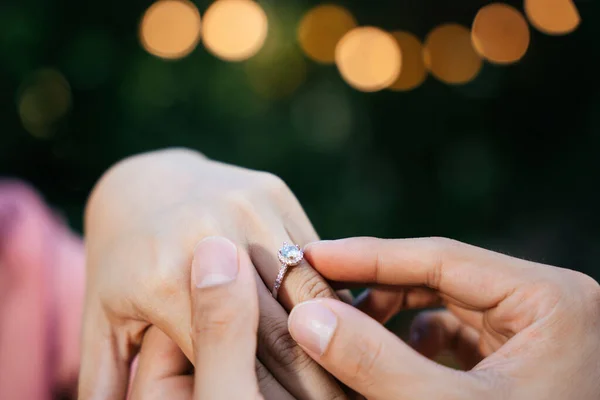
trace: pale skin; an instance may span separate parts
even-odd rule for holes
[[[525,261],[447,239],[437,238],[386,240],[371,238],[353,238],[334,241],[317,242],[306,247],[305,254],[309,262],[327,279],[346,285],[363,285],[375,288],[362,300],[361,311],[340,302],[328,299],[309,301],[294,307],[288,324],[292,335],[315,360],[340,380],[369,399],[503,399],[552,400],[572,399],[591,400],[600,398],[600,286],[592,278],[574,271]],[[413,349],[379,324],[402,309],[436,306],[446,305],[446,311],[427,312],[417,318],[413,327]],[[451,350],[464,365],[464,372],[448,368],[429,360],[443,350]]]
[[[255,370],[256,339],[259,322],[259,305],[254,266],[245,252],[226,239],[220,237],[203,240],[196,248],[191,280],[191,315],[192,327],[191,334],[194,346],[193,360],[197,372],[189,375],[189,361],[177,345],[154,325],[144,334],[137,372],[130,393],[130,400],[171,399],[175,400],[210,399],[222,399],[255,400],[267,398],[293,398],[271,387],[266,391],[260,388],[259,379]],[[210,273],[219,275],[220,279],[205,279]],[[227,277],[218,270],[227,269]]]
[[[276,301],[269,293],[280,267],[276,254],[283,242],[305,245],[319,238],[295,197],[281,179],[267,173],[248,170],[212,161],[196,152],[183,149],[171,149],[132,157],[111,168],[95,187],[86,209],[85,228],[87,268],[79,391],[79,399],[124,399],[127,394],[130,364],[138,352],[146,332],[160,331],[173,341],[191,363],[195,362],[197,351],[192,333],[192,294],[190,290],[190,273],[194,248],[203,239],[214,236],[225,237],[237,246],[238,254],[254,266],[259,308],[258,341],[255,358],[255,367],[260,377],[259,388],[265,398],[342,399],[346,397],[337,381],[306,354],[292,339],[287,328],[288,313],[294,305],[312,298],[339,298],[325,280],[306,263],[296,267],[288,273]],[[243,306],[237,310],[242,314],[251,309]]]
[[[346,398],[333,376],[369,399],[596,399],[600,397],[600,292],[596,281],[577,272],[520,260],[446,239],[435,238],[396,240],[357,238],[321,243],[294,196],[280,180],[272,175],[219,164],[187,150],[170,150],[134,157],[114,167],[100,182],[92,195],[86,215],[88,275],[79,398],[120,399],[126,395],[129,364],[141,345],[140,366],[131,390],[133,398],[198,398],[225,399]],[[291,269],[276,301],[268,294],[279,268],[275,252],[283,241],[304,245],[307,262]],[[422,313],[413,325],[411,348],[380,325],[401,309],[444,305],[447,310]],[[372,290],[360,299],[357,309],[341,302],[324,278],[346,287],[372,286]],[[451,370],[429,360],[444,349],[454,351],[466,371]],[[224,281],[217,268],[228,253],[233,248],[238,272],[234,279]],[[217,274],[200,285],[195,277],[204,267]],[[192,364],[197,368],[194,376],[189,374]]]
[[[597,399],[600,394],[600,347],[598,333],[600,329],[600,286],[589,277],[572,271],[524,261],[446,239],[383,240],[368,237],[310,244],[306,249],[307,256],[323,274],[346,284],[360,283],[377,286],[362,302],[364,313],[342,302],[331,299],[310,300],[295,306],[289,319],[290,332],[303,348],[325,368],[368,399],[525,399],[530,400]],[[177,399],[263,399],[253,367],[257,321],[257,292],[252,282],[252,267],[242,252],[236,259],[234,244],[223,238],[209,238],[196,247],[192,281],[192,312],[196,373],[190,376],[184,355],[168,337],[153,327],[144,337],[139,371],[133,386],[132,399],[157,399],[167,397]],[[416,351],[400,340],[369,315],[392,314],[402,307],[437,305],[441,300],[449,310],[424,313],[416,319],[414,329],[422,334],[414,336]],[[441,350],[452,350],[465,367],[465,372],[446,368],[423,356],[433,356]],[[238,264],[237,277],[223,279],[224,265]],[[218,274],[221,279],[208,279],[198,272],[198,265]],[[237,312],[243,303],[249,308],[247,313]],[[393,287],[401,300],[393,299]]]

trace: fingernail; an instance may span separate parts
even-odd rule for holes
[[[199,288],[209,287],[228,283],[236,279],[238,271],[238,262],[237,249],[234,243],[223,237],[207,237],[198,243],[194,250],[194,255],[192,265],[192,277],[194,285]]]
[[[318,301],[310,301],[300,304],[294,307],[289,317],[288,325],[291,336],[301,345],[311,351],[320,355],[324,354],[334,333],[337,326],[337,317],[330,309]]]

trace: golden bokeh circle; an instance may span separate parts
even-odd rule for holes
[[[429,71],[439,80],[451,84],[464,84],[474,79],[478,74],[482,66],[482,60],[473,47],[469,29],[461,25],[452,23],[448,23],[437,27],[429,33],[425,41],[423,54],[425,64]]]
[[[529,46],[530,40],[530,31],[526,20],[522,13],[515,8],[505,3],[492,3],[480,9],[474,20],[471,32],[471,36],[474,48],[483,57],[491,62],[501,64],[508,64],[513,63],[521,59],[525,54]]]
[[[344,80],[353,87],[361,91],[370,92],[382,90],[394,83],[400,72],[402,60],[401,52],[397,42],[392,35],[376,27],[360,27],[352,30],[343,36],[336,47],[335,54],[336,64]]]
[[[152,4],[146,11],[141,19],[139,34],[142,45],[149,53],[162,58],[175,59],[184,57],[194,50],[200,40],[201,26],[201,20],[199,11],[193,3],[187,0],[159,0]]]
[[[581,21],[580,15],[576,6],[572,0],[525,0],[524,5],[526,15],[533,26],[541,32],[552,35],[562,35],[567,34],[575,30],[579,25]]]
[[[337,5],[329,4],[323,4],[313,8],[304,15],[298,27],[298,40],[302,49],[306,55],[315,61],[326,64],[333,64],[335,61],[335,49],[337,44],[344,35],[352,29],[356,27],[357,23],[353,15],[345,8]]]
[[[252,0],[217,0],[208,7],[203,18],[203,42],[207,50],[219,58],[228,61],[242,61],[254,56],[262,47],[267,36],[268,28],[268,22],[266,14],[259,4]]]
[[[391,34],[397,41],[401,51],[402,57],[402,64],[400,73],[396,80],[388,89],[396,91],[409,91],[421,85],[425,80],[427,76],[427,72],[422,55],[423,51],[423,47],[421,42],[416,36],[411,33],[403,31],[396,31]]]

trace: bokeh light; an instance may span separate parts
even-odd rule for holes
[[[335,57],[337,66],[344,80],[353,87],[361,91],[372,92],[384,89],[394,83],[400,73],[402,58],[399,45],[392,35],[378,28],[372,27],[360,27],[352,30],[342,37],[336,48]]]
[[[187,0],[159,0],[151,5],[144,14],[140,26],[140,39],[143,47],[150,53],[156,56],[167,59],[176,59],[184,57],[194,50],[200,40],[201,26],[201,20],[199,11],[193,3]]]
[[[204,15],[203,28],[203,41],[206,48],[217,57],[227,61],[242,61],[254,56],[262,47],[267,36],[268,28],[267,16],[259,4],[252,0],[217,0],[209,7]]]
[[[53,69],[43,69],[38,71],[25,81],[19,93],[17,100],[19,115],[24,128],[32,135],[39,138],[43,138],[51,136],[55,131],[55,125],[68,111],[71,105],[71,93],[70,86],[64,76],[59,72]]]
[[[409,91],[421,85],[427,77],[427,71],[423,59],[423,47],[421,42],[416,36],[411,33],[402,31],[391,32],[400,47],[402,56],[402,64],[400,73],[397,79],[388,89],[398,91]]]
[[[305,14],[298,27],[298,39],[301,47],[307,56],[320,63],[331,64],[335,63],[335,49],[337,44],[344,35],[352,29],[356,27],[357,23],[353,15],[346,9],[340,6],[331,4],[323,4],[315,7]]]
[[[530,40],[530,33],[529,28],[524,16],[515,8],[509,5],[502,3],[493,3],[480,9],[475,18],[472,27],[471,34],[473,45],[478,53],[483,57],[491,62],[501,64],[508,64],[513,63],[521,59],[525,54],[529,46]]]
[[[423,52],[425,65],[436,78],[446,83],[453,84],[464,84],[474,79],[479,72],[482,66],[482,60],[473,47],[469,29],[459,24],[449,23],[440,26],[431,31],[426,39]]]
[[[552,35],[562,35],[567,34],[575,30],[579,25],[581,21],[580,15],[576,6],[572,0],[525,0],[524,4],[525,12],[529,20],[534,27],[542,32]]]

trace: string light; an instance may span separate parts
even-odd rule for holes
[[[200,40],[201,26],[200,13],[194,4],[187,0],[159,0],[149,7],[142,18],[139,32],[142,45],[148,52],[161,58],[170,59],[178,59],[186,56],[194,50]]]
[[[372,92],[382,90],[394,83],[400,72],[402,58],[400,48],[392,35],[378,28],[372,27],[360,27],[352,30],[342,37],[336,48],[335,55],[336,64],[344,80],[356,89],[367,92]]]
[[[333,64],[335,61],[335,48],[340,39],[348,32],[358,25],[353,15],[346,9],[337,5],[325,4],[315,7],[305,14],[300,23],[298,29],[298,39],[301,47],[306,55],[315,61],[326,64]]]
[[[562,35],[567,34],[573,31],[579,26],[581,19],[576,6],[572,0],[525,0],[524,4],[525,12],[532,25],[542,32],[552,35]]]
[[[409,32],[397,31],[391,35],[375,27],[358,27],[355,17],[344,7],[333,4],[323,4],[312,8],[302,18],[297,29],[297,36],[300,47],[308,58],[322,64],[335,63],[345,81],[358,90],[372,92],[388,88],[395,91],[409,91],[421,85],[429,72],[439,80],[449,84],[463,84],[472,81],[482,68],[482,58],[497,64],[510,64],[519,61],[526,53],[530,44],[530,34],[526,19],[521,12],[507,4],[498,2],[483,6],[475,16],[471,30],[457,24],[448,23],[431,30],[423,45],[418,38]],[[147,9],[140,25],[140,38],[145,50],[159,57],[174,59],[184,57],[194,49],[202,35],[205,47],[217,57],[227,61],[241,61],[253,57],[264,46],[269,26],[266,13],[255,0],[215,0],[206,11],[202,23],[197,8],[188,0],[158,0]],[[573,0],[524,0],[524,8],[528,19],[536,28],[548,34],[559,35],[571,32],[580,24],[581,18]],[[305,78],[306,66],[298,61],[297,54],[286,46],[288,56],[298,73],[281,75],[295,76],[293,87]],[[247,70],[255,88],[264,80],[259,70],[268,66],[266,58]],[[275,83],[279,79],[267,79]]]
[[[207,50],[219,58],[228,61],[242,61],[254,56],[262,47],[267,36],[268,26],[267,16],[259,4],[252,0],[216,0],[207,10],[204,15],[203,32],[203,42]]]
[[[450,84],[464,84],[474,79],[479,72],[482,66],[482,61],[480,57],[473,48],[470,32],[467,28],[458,24],[449,23],[439,26],[430,32],[425,41],[424,50],[424,60],[425,64],[429,70],[437,79]]]
[[[509,5],[502,3],[493,3],[480,9],[476,16],[472,27],[471,34],[473,44],[478,53],[492,63],[507,64],[513,63],[521,59],[525,54],[528,48],[530,40],[530,35],[529,28],[524,16],[515,8]]]
[[[423,46],[419,39],[414,35],[408,32],[400,31],[396,31],[391,33],[398,43],[402,56],[402,64],[400,73],[397,80],[388,88],[395,91],[409,91],[421,85],[427,77],[427,72],[422,55],[423,51]]]

